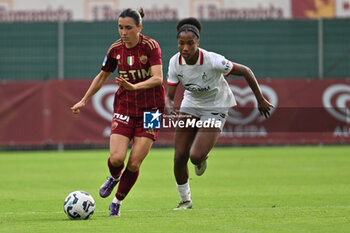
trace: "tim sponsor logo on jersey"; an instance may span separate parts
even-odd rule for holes
[[[119,70],[119,76],[122,77],[128,81],[133,80],[142,79],[146,79],[148,77],[152,76],[151,67],[150,69],[150,66],[148,70],[143,69],[127,70]]]

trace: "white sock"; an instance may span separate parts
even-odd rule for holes
[[[122,204],[122,200],[118,200],[115,196],[112,201],[112,203],[116,203],[121,205]]]
[[[187,201],[191,200],[191,194],[190,189],[189,182],[188,180],[185,184],[179,185],[177,183],[177,186],[178,192],[182,201]]]

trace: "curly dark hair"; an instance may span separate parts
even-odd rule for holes
[[[186,18],[179,21],[176,27],[177,31],[178,31],[177,36],[178,37],[181,32],[188,31],[192,32],[197,38],[199,38],[202,27],[200,22],[198,19],[191,17],[190,18]]]

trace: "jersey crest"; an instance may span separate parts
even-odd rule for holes
[[[148,60],[147,56],[145,55],[141,55],[143,56],[139,56],[141,57],[139,58],[141,63],[144,64],[146,64]]]

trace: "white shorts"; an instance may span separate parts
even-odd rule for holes
[[[203,122],[207,121],[214,122],[216,123],[212,124],[218,126],[214,128],[219,128],[221,132],[222,131],[228,115],[228,111],[231,107],[223,108],[212,107],[210,108],[202,108],[194,107],[190,106],[187,101],[182,101],[180,109],[180,112],[188,114],[199,118],[199,120]]]

